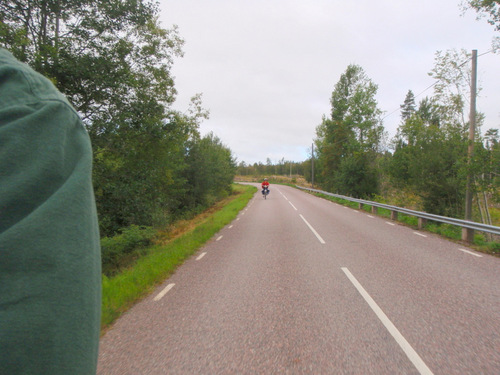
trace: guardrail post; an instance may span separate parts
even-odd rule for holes
[[[462,228],[462,240],[469,243],[472,243],[474,239],[474,229],[466,228]]]
[[[359,203],[358,205],[358,209],[361,210],[363,209],[363,203]]]
[[[427,219],[419,217],[418,220],[418,229],[421,230],[424,228],[427,222]]]
[[[374,206],[373,207],[372,205],[371,212],[376,215],[378,212],[378,207]]]
[[[396,211],[391,211],[391,220],[396,221],[397,221],[398,217],[398,212]]]

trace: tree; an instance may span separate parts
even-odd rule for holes
[[[436,79],[433,98],[424,98],[420,103],[417,110],[402,122],[394,141],[396,145],[390,168],[393,183],[400,189],[410,189],[420,197],[424,210],[433,213],[457,217],[461,217],[464,205],[465,189],[465,177],[469,171],[478,176],[482,164],[476,160],[469,166],[467,162],[468,127],[465,104],[470,96],[470,55],[465,51],[450,50],[445,52],[437,51],[435,61],[435,65],[429,75]],[[476,144],[481,145],[480,128],[483,116],[479,115],[477,120],[478,130],[476,136]]]
[[[415,101],[415,97],[412,91],[410,90],[409,90],[402,105],[400,105],[401,111],[401,117],[403,122],[409,119],[411,116],[416,110]]]
[[[368,155],[367,160],[373,160],[380,147],[383,131],[380,118],[381,113],[375,98],[378,87],[366,75],[362,68],[356,65],[349,65],[345,72],[341,76],[332,93],[331,102],[332,109],[329,117],[323,116],[323,121],[317,128],[317,137],[316,142],[318,157],[318,170],[321,171],[320,181],[326,189],[335,190],[345,194],[354,194],[358,196],[369,196],[377,191],[376,181],[371,179],[372,173],[363,174],[372,181],[369,184],[349,179],[346,173],[339,173],[340,169],[351,170],[353,166],[362,166],[369,169],[376,167],[373,163],[359,163]],[[354,160],[345,161],[350,158]]]
[[[487,22],[494,26],[496,31],[500,31],[500,0],[466,0],[463,5],[463,9],[466,10],[471,8],[475,10],[478,14],[478,19],[488,15],[489,18]],[[492,44],[493,50],[500,51],[500,36],[493,37]]]
[[[201,95],[195,95],[187,115],[170,109],[176,94],[171,69],[174,57],[182,55],[183,40],[179,36],[176,28],[163,29],[158,22],[159,8],[157,2],[146,0],[33,0],[0,1],[0,44],[8,48],[20,59],[51,79],[58,88],[65,94],[82,117],[91,137],[94,153],[93,179],[102,235],[109,235],[128,225],[162,225],[180,216],[184,210],[185,196],[191,191],[189,169],[189,148],[201,139],[198,130],[200,121],[209,115],[201,106]]]
[[[500,0],[466,0],[465,7],[466,8],[468,7],[474,9],[478,13],[480,18],[485,15],[489,16],[488,22],[495,27],[495,30],[500,31]]]
[[[212,132],[200,139],[193,139],[188,149],[187,161],[188,165],[185,174],[189,188],[184,197],[182,205],[193,209],[200,206],[206,207],[212,204],[218,199],[225,197],[230,193],[233,180],[236,168],[236,164],[230,149],[223,144]]]

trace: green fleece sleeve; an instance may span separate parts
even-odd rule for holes
[[[91,178],[92,157],[90,140],[79,116],[67,101],[47,79],[15,60],[9,52],[0,48],[0,372],[7,374],[95,374],[98,351],[101,297],[101,268],[98,224]]]

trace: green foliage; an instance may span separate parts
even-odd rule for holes
[[[222,144],[221,140],[212,133],[210,133],[201,139],[192,140],[188,149],[187,161],[188,167],[185,172],[186,179],[188,182],[189,189],[184,200],[183,206],[187,207],[206,206],[213,204],[215,201],[228,195],[231,191],[231,186],[234,176],[236,168],[234,158],[232,157],[231,150]]]
[[[0,45],[7,47],[20,59],[51,79],[68,98],[83,119],[90,135],[94,151],[93,179],[102,236],[111,236],[122,228],[135,225],[148,226],[162,226],[183,215],[185,211],[212,203],[229,191],[234,172],[233,161],[229,150],[217,146],[205,147],[198,131],[200,121],[209,115],[202,107],[201,94],[195,95],[186,114],[175,112],[171,108],[176,92],[171,72],[174,56],[182,56],[183,40],[179,37],[176,26],[169,30],[161,28],[158,21],[159,12],[158,3],[153,1],[121,0],[38,1],[16,0],[14,4],[0,2]],[[193,173],[197,160],[206,160],[204,173]]]
[[[466,4],[471,8],[475,10],[479,14],[479,18],[485,15],[489,15],[488,23],[494,26],[497,31],[500,31],[500,0],[466,0]]]
[[[142,226],[133,225],[129,227],[122,229],[120,234],[118,234],[112,237],[105,237],[101,239],[102,268],[105,275],[109,276],[119,270],[121,266],[123,258],[140,250],[151,245],[156,232],[153,228]]]
[[[332,94],[331,101],[332,108],[330,117],[323,116],[322,124],[318,126],[316,143],[317,149],[317,180],[325,189],[359,197],[367,197],[378,192],[378,176],[375,162],[377,154],[380,150],[381,141],[383,136],[383,129],[380,119],[381,112],[378,108],[376,99],[377,87],[366,75],[361,67],[356,65],[349,65],[345,73],[340,78]]]

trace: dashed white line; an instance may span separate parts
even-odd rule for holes
[[[422,375],[433,375],[432,371],[427,366],[420,357],[386,315],[347,268],[342,267],[342,269],[346,275],[380,320],[399,345],[413,364]]]
[[[428,236],[421,233],[415,232],[414,232],[413,233],[422,237],[428,238],[426,237]]]
[[[232,225],[230,225],[228,228],[229,229],[230,229],[234,226]]]
[[[216,241],[220,241],[223,237],[222,235],[220,236],[216,239]]]
[[[310,229],[313,232],[320,242],[320,243],[325,244],[325,242],[322,238],[315,230],[307,221],[300,213],[300,216],[302,219]]]
[[[158,301],[164,297],[166,293],[167,293],[176,285],[174,283],[167,285],[154,299],[154,301]]]
[[[461,251],[477,257],[482,257],[482,255],[478,254],[475,253],[464,249],[458,248],[460,249],[457,249]]]
[[[393,226],[397,225],[395,223],[387,222],[385,223],[392,226]]]
[[[288,201],[291,206],[297,211],[297,208],[289,201]]]
[[[366,215],[370,218],[374,218],[374,216],[368,215]]]
[[[201,253],[196,259],[197,261],[202,259],[207,253],[205,252]]]

